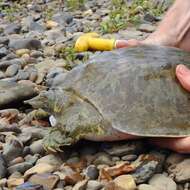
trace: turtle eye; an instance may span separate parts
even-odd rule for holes
[[[52,127],[56,126],[57,122],[56,118],[55,118],[52,114],[49,118],[50,123]]]

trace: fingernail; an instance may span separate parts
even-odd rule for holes
[[[178,65],[177,68],[177,73],[181,75],[185,75],[190,73],[189,69],[184,65]]]
[[[117,40],[115,44],[116,49],[117,48],[121,48],[128,47],[128,43],[127,40]]]

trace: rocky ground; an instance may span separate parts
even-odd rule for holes
[[[0,114],[0,189],[35,190],[47,189],[66,190],[136,190],[190,190],[190,157],[187,155],[177,154],[167,150],[162,150],[152,147],[142,140],[138,141],[108,143],[104,142],[99,143],[83,141],[72,147],[68,147],[64,148],[64,152],[53,154],[47,153],[42,146],[42,139],[47,133],[50,126],[47,116],[39,111],[38,117],[32,118],[30,113],[34,110],[22,102],[30,98],[59,81],[60,76],[77,66],[84,63],[93,53],[92,52],[76,53],[73,48],[73,44],[78,36],[85,32],[96,31],[107,37],[113,37],[125,39],[142,39],[155,30],[157,23],[163,16],[162,11],[166,11],[170,1],[157,0],[151,10],[146,5],[148,1],[142,1],[144,5],[133,5],[132,1],[125,1],[129,4],[132,4],[133,9],[126,9],[127,14],[123,12],[123,8],[114,8],[114,3],[122,2],[121,0],[109,1],[110,0],[86,1],[87,2],[73,0],[69,1],[49,0],[23,1],[10,1],[0,0]],[[8,83],[9,81],[16,82],[13,86]],[[163,5],[162,9],[157,8],[161,5]],[[124,22],[123,18],[129,20]],[[130,15],[127,11],[131,10]]]

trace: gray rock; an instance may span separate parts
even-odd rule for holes
[[[6,178],[7,170],[7,166],[5,160],[2,155],[1,153],[0,155],[0,179],[4,178],[5,176]]]
[[[0,124],[0,132],[10,132],[21,133],[21,131],[19,127],[18,128],[17,124],[10,124],[9,126]]]
[[[87,185],[87,180],[83,180],[78,182],[77,182],[72,189],[73,190],[85,190]]]
[[[59,176],[47,173],[44,173],[40,174],[36,174],[32,175],[29,179],[29,183],[30,182],[33,184],[39,184],[43,186],[44,190],[51,190],[55,189],[55,187],[59,180]]]
[[[92,165],[91,165],[87,167],[85,171],[85,174],[88,179],[92,180],[96,180],[97,179],[99,175],[99,171],[96,166]]]
[[[66,77],[67,73],[60,73],[62,74],[58,74],[53,80],[51,85],[54,86],[56,86],[60,84],[61,82],[62,84],[63,79]]]
[[[151,161],[149,162],[136,170],[133,174],[132,174],[135,179],[135,182],[138,184],[143,183],[150,179],[152,177],[156,170],[156,168],[158,164],[158,162],[156,161]]]
[[[97,181],[93,180],[89,180],[87,184],[86,190],[101,190],[99,189],[103,188],[103,184]]]
[[[67,164],[75,164],[80,162],[80,158],[77,156],[72,156],[67,160]]]
[[[25,133],[21,133],[16,137],[24,144],[25,144],[32,139],[32,134],[29,132]]]
[[[0,59],[4,57],[8,54],[8,52],[7,48],[3,47],[1,48],[0,49]]]
[[[8,170],[9,174],[13,174],[14,172],[18,172],[23,173],[32,167],[34,166],[30,163],[28,162],[21,162],[23,163],[19,163],[9,167],[8,166]]]
[[[16,76],[15,77],[15,78],[17,81],[22,80],[27,80],[29,77],[30,76],[28,72],[23,70],[19,70]]]
[[[17,102],[17,104],[21,101],[25,100],[34,96],[37,94],[36,89],[35,91],[34,86],[23,84],[19,84],[10,82],[0,81],[0,95],[1,93],[0,100],[0,108],[2,108],[2,107],[10,104],[13,103]],[[13,95],[14,93],[14,97]]]
[[[17,186],[16,189],[17,190],[44,190],[43,186],[38,184],[33,184],[29,182],[26,182],[22,184]]]
[[[151,24],[141,24],[138,29],[139,30],[143,32],[145,32],[150,33],[155,31],[156,27]]]
[[[28,155],[24,157],[25,161],[33,165],[36,164],[36,163],[38,160],[40,156],[39,154],[32,155],[28,154]]]
[[[23,156],[25,156],[29,154],[30,154],[30,147],[29,146],[25,146],[23,150]]]
[[[138,186],[138,190],[161,190],[159,189],[158,189],[155,187],[151,185],[146,184],[142,184]]]
[[[18,58],[14,59],[3,61],[0,62],[0,69],[4,69],[11,65],[15,65],[13,64],[17,65],[21,65],[25,63],[23,59],[19,59]]]
[[[144,20],[150,22],[158,21],[157,20],[157,18],[153,15],[149,13],[146,13],[144,16]]]
[[[57,167],[61,166],[62,162],[63,163],[62,159],[57,155],[49,154],[41,158],[37,161],[37,164],[42,163],[46,163],[52,165],[59,166]]]
[[[6,70],[5,75],[8,77],[12,77],[17,74],[18,70],[22,67],[21,66],[17,64],[12,64],[14,65],[10,65]]]
[[[23,26],[22,30],[26,32],[31,31],[36,31],[41,33],[44,32],[45,28],[40,24],[39,23],[34,21],[33,17],[29,16],[26,18],[24,18],[23,22]]]
[[[53,15],[52,20],[58,23],[60,24],[58,25],[62,25],[61,26],[66,24],[70,24],[73,20],[73,16],[71,14],[67,13],[55,13],[57,14]]]
[[[132,161],[136,160],[138,156],[134,154],[128,154],[130,155],[126,155],[121,158],[123,161]]]
[[[30,56],[35,58],[42,57],[43,57],[43,52],[35,50],[32,50],[30,54]]]
[[[124,142],[120,142],[108,143],[104,143],[102,146],[103,150],[105,151],[112,156],[124,156],[130,154],[134,154],[142,152],[142,150],[144,150],[145,149],[144,144],[140,141],[134,141],[128,142],[130,141],[126,142],[128,141]]]
[[[97,157],[93,162],[94,165],[103,165],[101,164],[105,165],[104,164],[109,166],[113,166],[114,164],[114,163],[111,159],[111,158],[108,154],[101,152],[100,152],[96,154],[96,158]]]
[[[27,133],[29,131],[31,133],[32,137],[32,139],[41,139],[45,137],[48,133],[49,128],[46,128],[37,126],[33,126],[31,127],[26,127],[26,128],[24,127],[21,129],[23,133]]]
[[[9,43],[9,47],[15,49],[15,50],[22,49],[39,49],[43,46],[41,46],[41,42],[39,40],[35,39],[11,39]]]
[[[188,182],[190,181],[190,159],[186,159],[181,162],[177,164],[173,165],[172,165],[168,168],[168,172],[173,176],[175,181],[179,183],[183,183]]]
[[[30,70],[29,73],[29,80],[33,82],[35,82],[36,81],[38,77],[38,73],[37,70]]]
[[[43,155],[45,151],[42,144],[42,140],[36,140],[38,141],[34,141],[30,146],[31,155],[32,154],[38,154]]]
[[[12,23],[8,25],[7,25],[4,30],[5,33],[8,34],[16,34],[20,33],[21,29],[21,25],[17,23]]]
[[[0,44],[7,45],[8,45],[9,41],[9,38],[5,37],[0,37]]]
[[[181,162],[185,159],[189,157],[186,155],[175,153],[170,154],[167,158],[165,164],[166,169],[167,168],[172,165],[175,165]]]
[[[156,174],[149,180],[149,184],[156,188],[156,189],[163,190],[177,190],[177,186],[176,184],[171,178],[166,176],[162,174]]]
[[[6,141],[6,143],[3,150],[3,155],[8,163],[10,161],[17,157],[22,156],[23,149],[23,145],[18,139],[14,138],[10,139],[9,139],[7,143]]]
[[[62,43],[67,41],[68,39],[65,37],[64,32],[63,32],[59,29],[54,29],[47,31],[45,34],[48,41],[48,44]]]
[[[4,72],[0,71],[0,79],[6,78],[5,77],[5,76]]]
[[[47,79],[56,77],[58,74],[65,72],[65,70],[64,69],[60,67],[58,67],[50,69],[46,77]]]

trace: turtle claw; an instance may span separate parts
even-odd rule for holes
[[[65,132],[61,128],[57,127],[53,127],[49,132],[49,134],[43,139],[43,143],[44,149],[48,152],[52,152],[54,153],[59,152],[63,152],[60,147],[70,145],[73,143],[72,139],[67,137]]]

